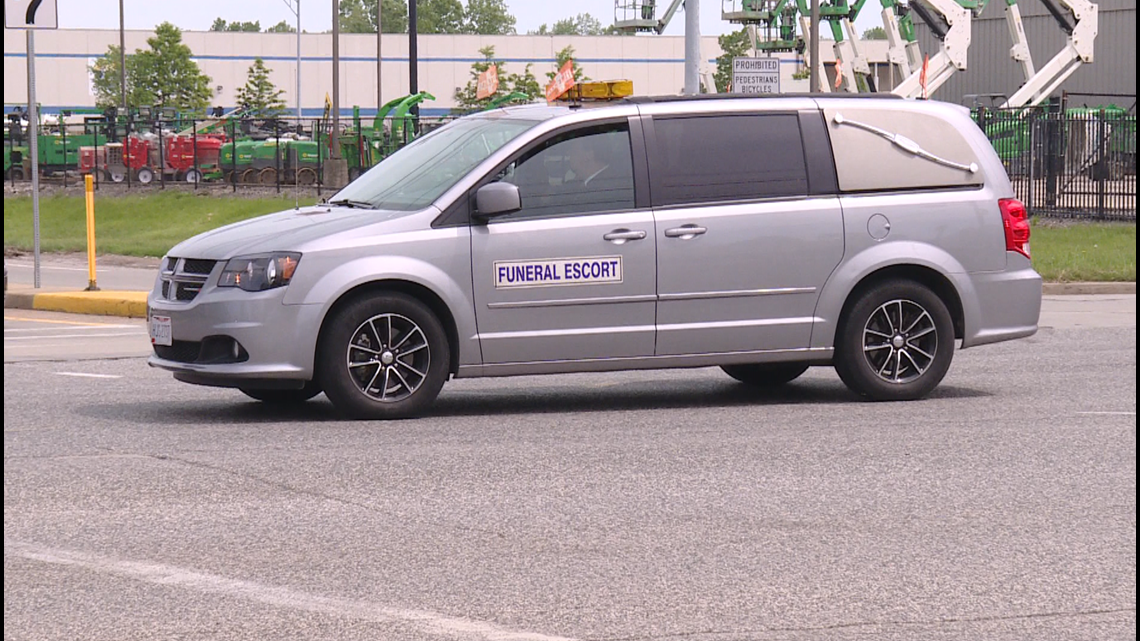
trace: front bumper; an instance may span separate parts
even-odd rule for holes
[[[247,386],[260,381],[265,386],[291,387],[313,378],[314,356],[322,318],[320,305],[287,305],[283,303],[286,287],[260,292],[248,292],[235,288],[219,288],[208,284],[191,302],[168,301],[158,294],[159,286],[148,296],[148,315],[170,316],[173,347],[162,349],[158,347],[148,361],[150,366],[174,372],[177,379],[198,384],[232,387]],[[240,356],[235,358],[220,346],[231,345],[234,340],[240,348]]]

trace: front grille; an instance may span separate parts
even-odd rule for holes
[[[183,363],[216,364],[236,363],[247,361],[249,356],[245,349],[231,337],[219,335],[206,337],[203,341],[183,341],[173,340],[171,346],[153,345],[155,353],[158,357],[166,360]]]
[[[212,270],[216,262],[212,260],[196,259],[183,259],[182,272],[189,274],[197,274],[208,275]]]
[[[178,283],[175,298],[180,301],[189,301],[194,299],[203,287],[199,284],[185,283]]]
[[[161,290],[163,299],[181,302],[189,302],[195,298],[205,284],[217,261],[205,259],[193,259],[169,257],[164,262],[162,268],[162,283]]]
[[[173,341],[171,346],[154,345],[154,350],[157,356],[163,359],[177,362],[190,363],[197,361],[201,350],[201,343],[196,341],[177,341]]]

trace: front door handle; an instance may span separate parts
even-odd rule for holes
[[[631,240],[640,240],[646,238],[647,234],[644,230],[630,230],[622,228],[614,230],[608,233],[604,234],[603,239],[619,245]]]
[[[666,229],[664,235],[669,238],[679,238],[685,240],[693,238],[696,236],[704,234],[708,231],[705,227],[689,224],[681,227]]]

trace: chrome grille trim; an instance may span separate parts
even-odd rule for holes
[[[203,259],[193,259],[169,257],[163,263],[161,274],[162,283],[161,294],[163,299],[175,302],[190,302],[195,298],[204,286],[218,261]]]

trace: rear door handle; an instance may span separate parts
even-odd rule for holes
[[[640,230],[616,229],[604,235],[603,238],[615,244],[623,244],[628,241],[635,240],[640,240],[647,237],[647,232]]]
[[[696,236],[704,234],[708,231],[705,227],[689,224],[681,227],[666,229],[664,235],[669,238],[679,238],[685,240],[693,238]]]

